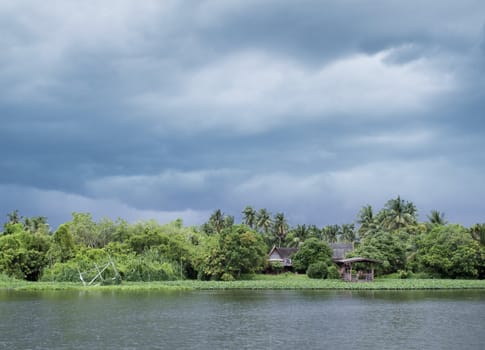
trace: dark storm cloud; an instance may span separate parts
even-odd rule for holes
[[[41,6],[33,0],[0,5],[1,38],[0,93],[0,213],[19,209],[27,215],[48,215],[57,223],[68,219],[69,211],[92,211],[96,218],[102,215],[115,217],[172,219],[178,215],[198,224],[211,209],[220,208],[236,217],[246,204],[286,212],[294,222],[328,223],[352,221],[361,205],[369,203],[379,207],[398,193],[417,203],[423,214],[432,209],[445,210],[453,220],[469,224],[483,219],[483,206],[470,197],[484,194],[479,181],[484,172],[484,127],[485,7],[481,1],[450,2],[446,1],[407,2],[395,1],[233,1],[171,2],[120,0],[112,3],[53,1]]]

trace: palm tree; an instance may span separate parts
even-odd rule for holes
[[[383,223],[385,227],[390,230],[398,230],[406,226],[416,223],[417,219],[417,212],[416,208],[413,203],[404,201],[399,196],[395,199],[392,199],[387,202],[384,209],[386,213]]]
[[[440,225],[440,226],[448,224],[444,217],[446,215],[436,210],[431,210],[430,215],[427,216],[428,220],[429,220],[430,224],[435,225]]]
[[[356,241],[357,239],[355,228],[354,224],[344,224],[342,225],[341,226],[341,241],[347,242],[351,243]]]
[[[253,207],[249,206],[246,206],[243,211],[243,217],[244,223],[250,227],[250,228],[254,228],[256,217],[256,211]]]
[[[322,237],[323,235],[325,241],[329,243],[336,243],[341,233],[341,230],[339,225],[326,225],[322,230]]]
[[[20,215],[18,210],[14,210],[14,211],[8,214],[7,215],[8,219],[8,223],[15,224],[20,223],[22,217]]]
[[[304,241],[307,237],[309,232],[309,228],[304,224],[302,225],[298,224],[297,226],[293,228],[294,236],[300,240],[298,241]]]
[[[287,234],[288,230],[288,224],[285,217],[283,213],[277,213],[274,218],[273,228],[275,236],[278,238],[278,247],[281,247],[281,243]]]
[[[216,233],[220,233],[224,228],[225,221],[224,219],[224,215],[220,209],[218,209],[214,211],[214,212],[210,217],[209,221],[210,225],[214,230]]]
[[[367,233],[371,232],[377,229],[376,219],[374,215],[373,210],[371,205],[366,205],[360,210],[359,215],[357,222],[360,226],[358,230],[358,233],[360,237],[364,237]]]
[[[476,224],[471,227],[470,228],[469,230],[472,236],[472,238],[479,242],[481,245],[485,245],[485,223],[481,223],[483,224]]]
[[[43,216],[36,216],[31,218],[25,217],[24,220],[24,227],[32,233],[39,233],[37,232],[47,233],[49,230],[49,226],[47,222],[47,218]]]
[[[261,229],[263,230],[263,232],[267,235],[269,231],[272,224],[272,222],[270,214],[264,207],[257,212],[256,221],[256,226]]]

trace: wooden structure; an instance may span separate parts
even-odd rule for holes
[[[354,244],[352,243],[330,243],[328,244],[332,251],[332,260],[336,261],[334,260],[344,259],[347,253],[352,252],[354,249]]]
[[[339,266],[339,270],[341,278],[345,281],[354,282],[372,282],[374,279],[374,264],[381,263],[379,260],[361,257],[352,257],[354,258],[334,259],[334,262]],[[359,264],[361,267],[366,265],[366,269],[359,268],[357,269],[352,269],[352,264]]]
[[[353,243],[332,243],[328,245],[332,248],[332,260],[339,268],[340,276],[344,281],[355,282],[372,282],[374,279],[374,265],[381,262],[377,260],[363,257],[345,258],[346,254],[353,251],[354,249]],[[273,246],[269,254],[269,258],[268,260],[270,264],[281,263],[285,270],[292,270],[292,263],[291,256],[298,251],[298,248],[284,248]]]
[[[297,252],[299,248],[284,248],[273,246],[269,254],[269,263],[272,264],[278,262],[282,264],[284,268],[291,268],[292,264],[291,255]]]

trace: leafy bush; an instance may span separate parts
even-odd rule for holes
[[[319,262],[324,262],[329,266],[331,259],[333,253],[331,248],[328,245],[328,244],[315,238],[308,238],[302,245],[299,249],[292,257],[293,265],[297,271],[301,271],[302,272],[307,270],[311,264]]]
[[[283,264],[279,261],[277,261],[272,263],[271,262],[270,267],[271,271],[274,271],[276,273],[280,273],[282,272],[284,268]]]
[[[424,271],[437,275],[443,278],[475,278],[480,277],[485,268],[485,250],[480,246],[479,242],[473,239],[468,231],[463,227],[459,225],[435,226],[430,233],[423,236],[419,242],[418,258]]]
[[[327,278],[330,279],[340,279],[340,274],[338,268],[333,263],[332,265],[328,267],[328,274]]]
[[[221,277],[221,280],[224,281],[234,281],[235,279],[232,275],[228,273],[224,273]]]
[[[306,273],[309,278],[318,279],[323,279],[327,278],[328,274],[328,266],[325,262],[319,261],[321,262],[317,262],[310,264],[306,272]]]

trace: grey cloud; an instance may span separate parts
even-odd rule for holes
[[[113,2],[88,1],[82,4],[58,1],[50,8],[33,1],[0,5],[2,52],[0,56],[0,187],[0,210],[24,209],[30,215],[52,215],[56,221],[68,220],[68,210],[94,210],[100,215],[153,216],[164,218],[185,214],[195,222],[217,207],[236,216],[246,204],[285,212],[295,221],[321,224],[352,221],[360,206],[370,202],[377,207],[398,193],[416,202],[423,211],[436,208],[455,216],[453,220],[471,223],[482,219],[483,207],[471,197],[480,192],[478,179],[483,172],[485,144],[483,114],[485,103],[483,75],[485,51],[484,4],[475,1],[455,2],[348,1],[335,3],[316,1],[212,1],[188,3],[126,0]],[[425,199],[422,193],[437,185]]]

